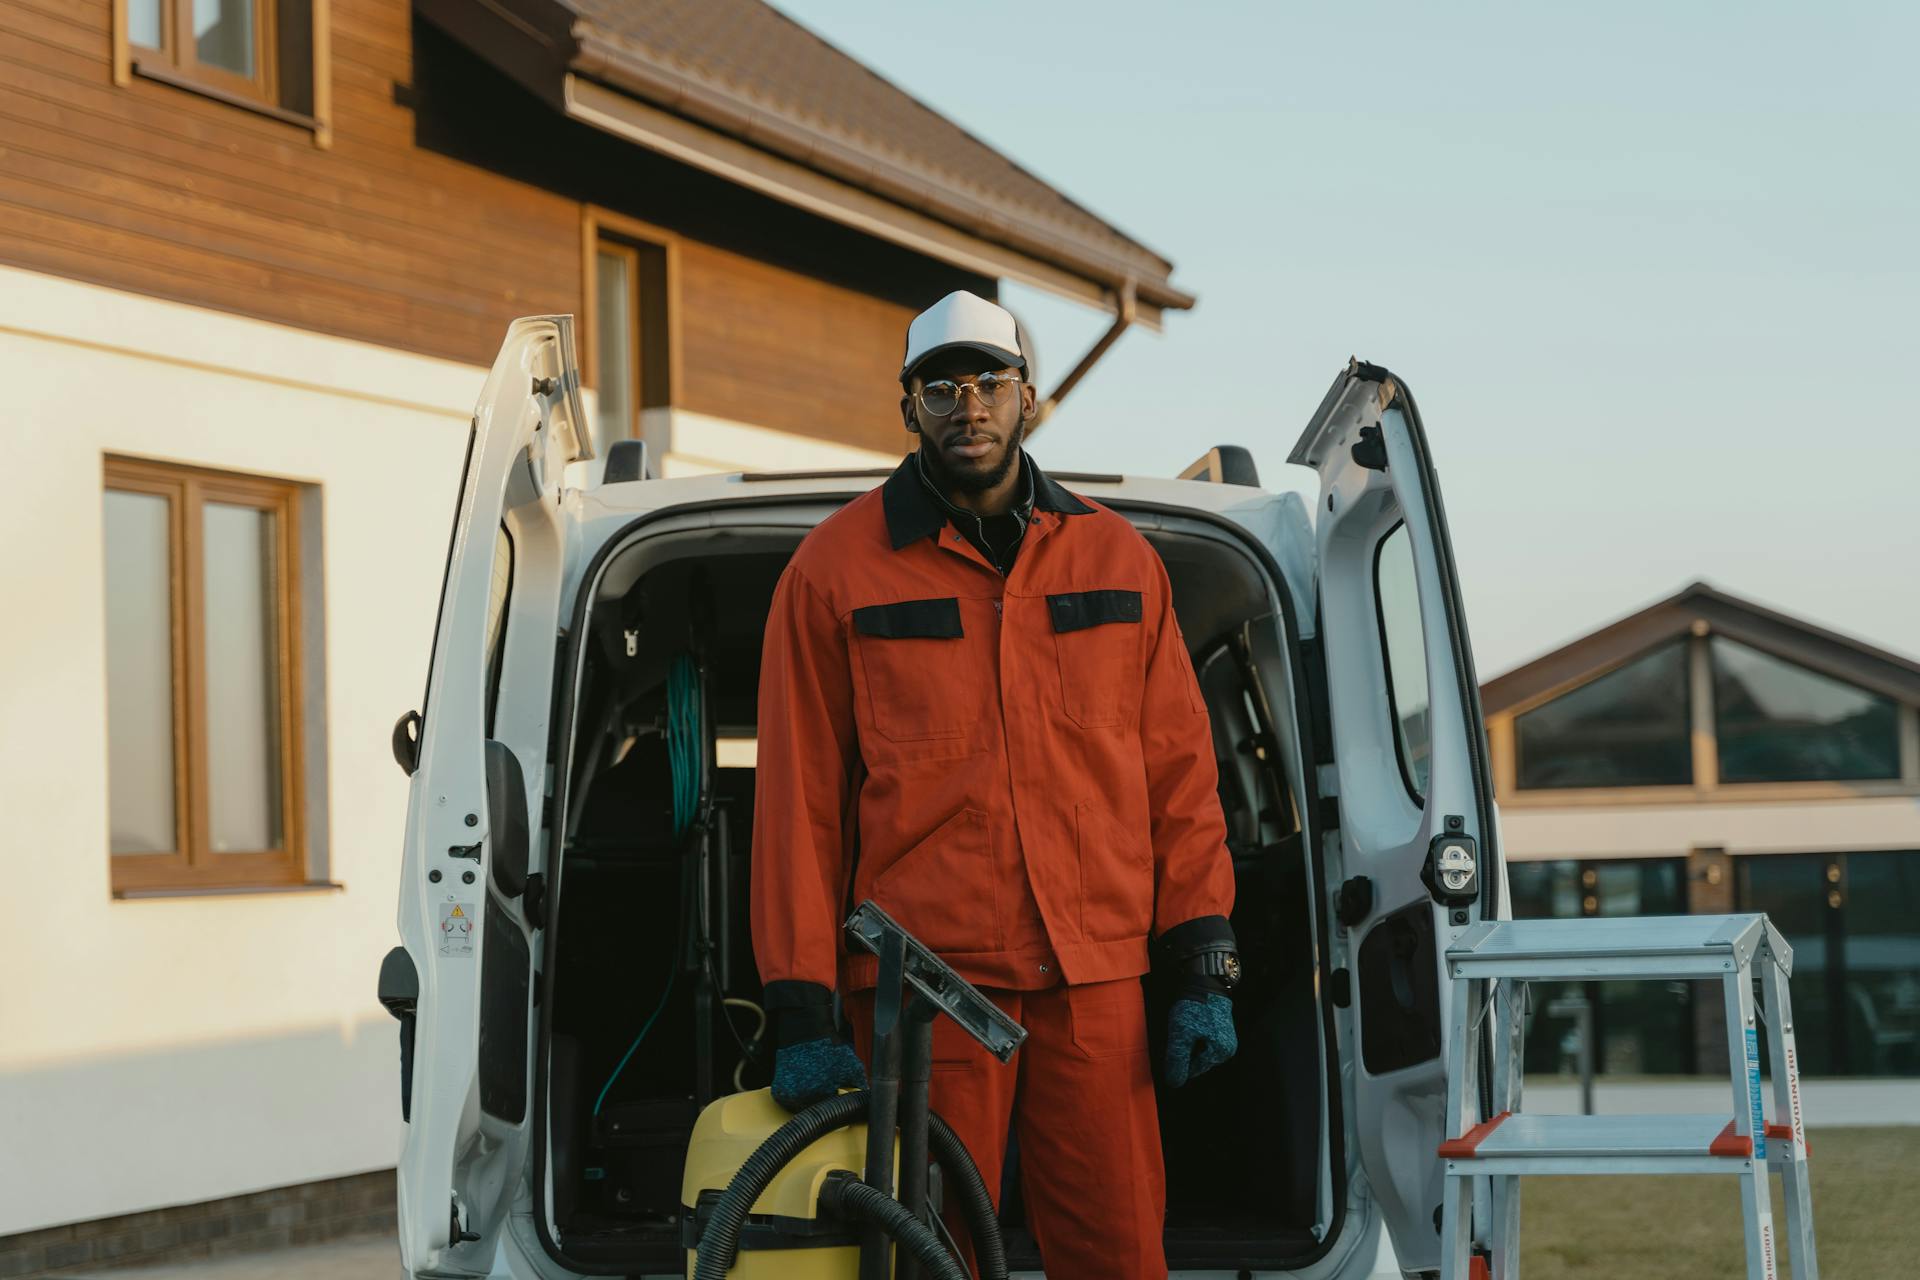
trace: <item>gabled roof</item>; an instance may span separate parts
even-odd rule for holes
[[[603,99],[576,110],[576,100],[604,86],[637,103],[785,161],[1115,293],[1130,285],[1149,310],[1192,307],[1195,297],[1171,285],[1172,264],[876,73],[760,0],[416,0],[423,14],[568,113],[607,128]],[[687,136],[643,127],[627,136],[658,134],[665,150],[687,152]],[[739,178],[738,158],[715,154],[713,163]]]
[[[1719,590],[1703,582],[1694,582],[1673,596],[1590,633],[1481,685],[1483,711],[1495,714],[1570,687],[1663,642],[1704,629],[1906,703],[1920,703],[1920,663]]]

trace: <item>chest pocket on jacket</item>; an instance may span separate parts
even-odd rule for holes
[[[1090,728],[1128,723],[1138,712],[1142,683],[1142,593],[1136,590],[1106,589],[1048,595],[1047,599],[1054,632],[1065,710],[1078,725]]]
[[[963,629],[958,598],[948,597],[872,605],[853,609],[852,617],[873,723],[883,736],[897,742],[960,737],[970,728],[978,704],[965,688],[960,666]]]

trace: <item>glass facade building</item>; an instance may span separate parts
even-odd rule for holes
[[[1920,1076],[1920,852],[1871,852],[1845,854],[1754,856],[1739,861],[1738,896],[1740,910],[1766,912],[1794,950],[1793,988],[1803,1075]]]
[[[1764,911],[1794,948],[1792,985],[1803,1076],[1920,1077],[1920,664],[1697,585],[1670,599],[1483,686],[1497,791],[1503,810],[1511,907],[1516,919]],[[1572,997],[1584,996],[1591,1010],[1596,1071],[1612,1077],[1718,1073],[1726,1064],[1717,993],[1686,982],[1536,984],[1526,1034],[1527,1065],[1533,1073],[1573,1072],[1580,1048]]]

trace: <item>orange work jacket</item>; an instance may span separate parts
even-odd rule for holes
[[[754,948],[762,982],[773,984],[861,989],[875,982],[875,959],[846,953],[840,929],[852,905],[870,898],[973,983],[1012,990],[1115,980],[1147,972],[1149,937],[1210,916],[1224,932],[1234,893],[1208,715],[1172,606],[1168,577],[1158,555],[1122,515],[1070,493],[1033,466],[1033,512],[1011,572],[1004,577],[960,534],[920,480],[911,454],[882,486],[850,502],[804,538],[777,585],[767,626],[760,678],[751,900]]]

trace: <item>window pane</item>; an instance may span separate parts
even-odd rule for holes
[[[1843,881],[1845,1029],[1850,1073],[1871,1076],[1920,1076],[1920,928],[1920,852],[1850,853],[1843,858]]]
[[[1722,782],[1895,779],[1900,775],[1896,706],[1892,701],[1716,635],[1712,640],[1716,725]]]
[[[1765,912],[1793,950],[1793,968],[1790,983],[1802,1077],[1836,1075],[1840,1059],[1833,1042],[1833,967],[1837,961],[1838,915],[1829,898],[1829,874],[1839,875],[1837,859],[1823,855],[1757,855],[1737,858],[1739,910]]]
[[[127,16],[129,41],[134,45],[155,49],[163,48],[162,25],[162,0],[128,0]]]
[[[1569,1011],[1552,1012],[1552,1005],[1566,998],[1583,998],[1592,1003],[1591,1023],[1596,1041],[1594,1060],[1596,1074],[1685,1074],[1695,1070],[1692,983],[1614,982],[1537,982],[1530,985],[1531,1014],[1525,1036],[1525,1061],[1534,1072],[1572,1074],[1577,1072],[1579,1041],[1577,1017]],[[1684,914],[1687,910],[1684,859],[1509,863],[1507,870],[1515,919]]]
[[[278,628],[279,584],[276,579],[276,523],[272,514],[255,508],[208,502],[204,509],[205,633],[207,686],[207,756],[210,803],[210,846],[216,853],[279,849],[282,840]]]
[[[1591,984],[1601,1004],[1597,1012],[1598,1068],[1603,1073],[1667,1075],[1688,1073],[1694,1069],[1693,982],[1615,981]],[[1597,915],[1605,917],[1685,914],[1687,909],[1683,859],[1590,862]]]
[[[1584,995],[1584,984],[1536,982],[1529,985],[1530,1010],[1524,1035],[1523,1059],[1528,1071],[1537,1074],[1575,1074],[1578,1060],[1578,1023],[1570,1014],[1553,1012],[1550,1007],[1563,997]],[[1540,862],[1518,862],[1507,864],[1512,912],[1514,919],[1577,918],[1581,915],[1580,863],[1568,860]]]
[[[1430,774],[1430,700],[1425,666],[1426,656],[1410,539],[1405,526],[1401,524],[1384,539],[1376,555],[1375,583],[1396,736],[1396,746],[1408,786],[1418,800],[1424,798]]]
[[[104,520],[109,771],[110,851],[117,854],[176,851],[173,677],[174,646],[168,499],[159,495],[109,490],[105,493]]]
[[[634,358],[636,337],[632,322],[633,258],[624,252],[602,248],[598,253],[596,269],[595,347],[598,406],[595,448],[603,457],[609,443],[634,435]]]
[[[193,28],[196,57],[199,62],[226,70],[250,78],[255,74],[254,45],[254,0],[193,0]]]
[[[1654,651],[1516,718],[1517,782],[1520,788],[1599,787],[1691,784],[1693,775],[1688,713],[1686,641],[1681,640]]]

